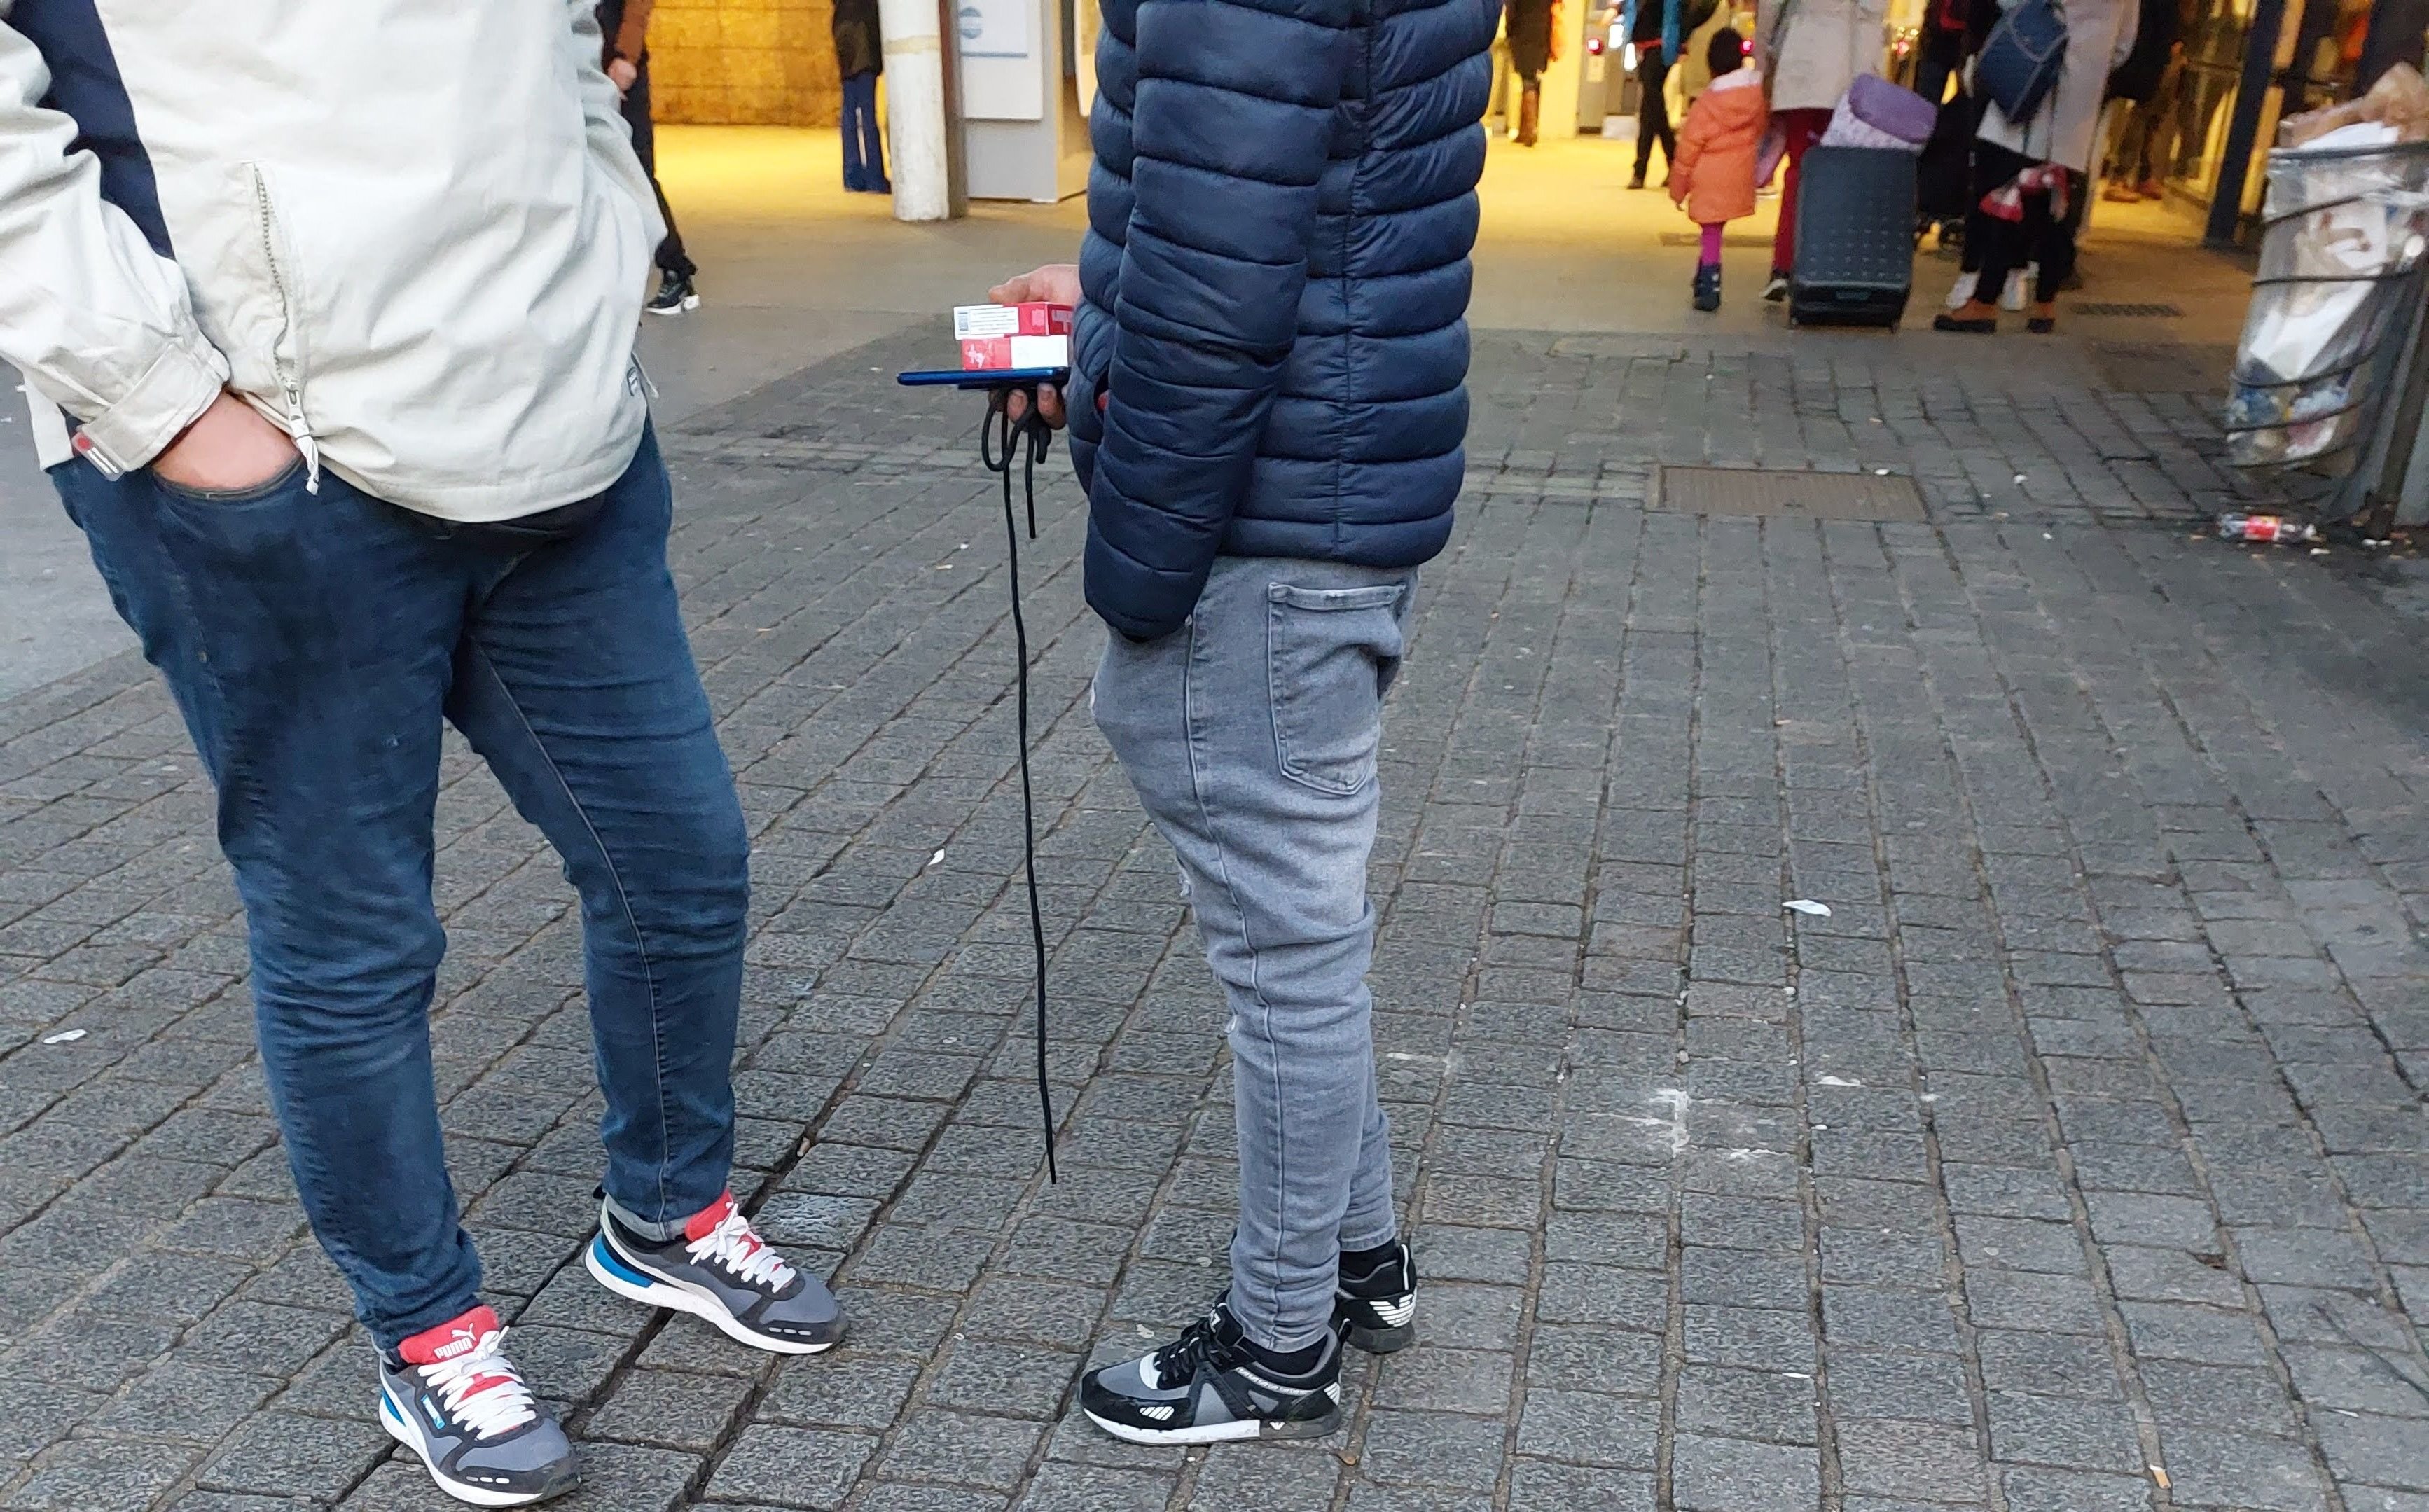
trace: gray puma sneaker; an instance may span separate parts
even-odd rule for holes
[[[774,1353],[802,1355],[821,1352],[841,1339],[845,1327],[838,1303],[820,1280],[796,1269],[766,1244],[736,1208],[730,1192],[688,1221],[681,1234],[661,1243],[635,1235],[603,1206],[600,1232],[586,1252],[587,1269],[606,1289],[636,1302],[694,1313],[740,1342]]]
[[[386,1431],[420,1457],[441,1490],[459,1501],[487,1507],[521,1506],[563,1494],[580,1484],[571,1446],[554,1419],[536,1402],[517,1369],[499,1350],[504,1332],[492,1308],[483,1306],[403,1341],[394,1359],[382,1354],[379,1415]]]

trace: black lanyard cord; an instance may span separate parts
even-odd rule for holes
[[[987,416],[980,436],[983,465],[1001,476],[1013,622],[1017,658],[1016,702],[1018,759],[1024,816],[1024,864],[1035,973],[1036,1031],[1035,1067],[1049,1181],[1056,1182],[1055,1121],[1047,1063],[1047,950],[1037,878],[1034,808],[1031,759],[1031,678],[1029,646],[1021,600],[1019,572],[1020,536],[1013,501],[1013,465],[1018,452],[1030,540],[1037,539],[1034,470],[1051,450],[1052,431],[1038,413],[1035,389],[1025,390],[1027,408],[1016,419],[1007,405],[1012,389],[991,391]]]

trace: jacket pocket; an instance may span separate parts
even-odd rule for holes
[[[1404,647],[1400,621],[1410,584],[1402,583],[1329,589],[1275,583],[1268,586],[1268,680],[1278,764],[1286,780],[1332,797],[1362,793],[1375,781],[1382,697],[1396,671]]]

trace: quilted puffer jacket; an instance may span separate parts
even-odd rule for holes
[[[1414,567],[1442,551],[1463,474],[1467,305],[1497,0],[1103,0],[1092,137],[1095,150],[1069,401],[1074,456],[1092,505],[1084,572],[1089,604],[1117,632],[1144,640],[1170,633],[1189,616],[1217,554],[1321,559],[1382,567]]]

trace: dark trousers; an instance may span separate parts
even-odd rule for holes
[[[1967,256],[1980,258],[1975,297],[1985,303],[1996,303],[2012,270],[2038,263],[2034,300],[2043,304],[2054,302],[2074,267],[2087,183],[2084,175],[2070,172],[2067,215],[2054,216],[2050,192],[2037,190],[2023,197],[2024,221],[2011,222],[1989,214],[1979,206],[1981,198],[2004,187],[2037,161],[1993,142],[1975,141],[1974,205],[1967,217]]]
[[[2177,89],[2165,84],[2152,98],[2133,105],[2108,169],[2111,175],[2138,185],[2174,176],[2178,148],[2178,112]]]
[[[444,1161],[428,1015],[446,939],[433,901],[435,809],[441,791],[444,724],[459,729],[520,812],[556,848],[578,896],[608,1196],[647,1224],[682,1223],[726,1190],[735,1129],[731,1076],[748,922],[748,834],[666,565],[671,494],[654,440],[646,436],[629,469],[556,535],[522,524],[457,526],[387,505],[324,470],[311,493],[301,464],[257,489],[191,494],[140,469],[113,482],[79,460],[51,469],[118,608],[167,681],[217,793],[218,833],[246,912],[262,1071],[304,1210],[384,1348],[471,1308],[481,1275]]]
[[[849,191],[891,191],[884,165],[884,146],[876,111],[877,73],[866,70],[842,79],[841,131],[844,188]]]
[[[1964,63],[1965,33],[1929,26],[1925,31],[1916,67],[1914,90],[1936,107],[1943,103],[1949,80],[1960,71]]]
[[[636,154],[651,182],[668,233],[655,251],[655,264],[664,271],[687,280],[697,274],[697,267],[686,255],[669,205],[657,180],[654,168],[654,137],[651,107],[649,59],[646,55],[636,62],[636,79],[621,100],[621,111],[632,132]]]
[[[1671,64],[1657,43],[1640,56],[1639,79],[1641,93],[1639,126],[1633,176],[1640,181],[1647,176],[1653,144],[1658,140],[1662,148],[1665,169],[1675,162],[1677,147],[1675,132],[1668,114],[1665,86]]]

